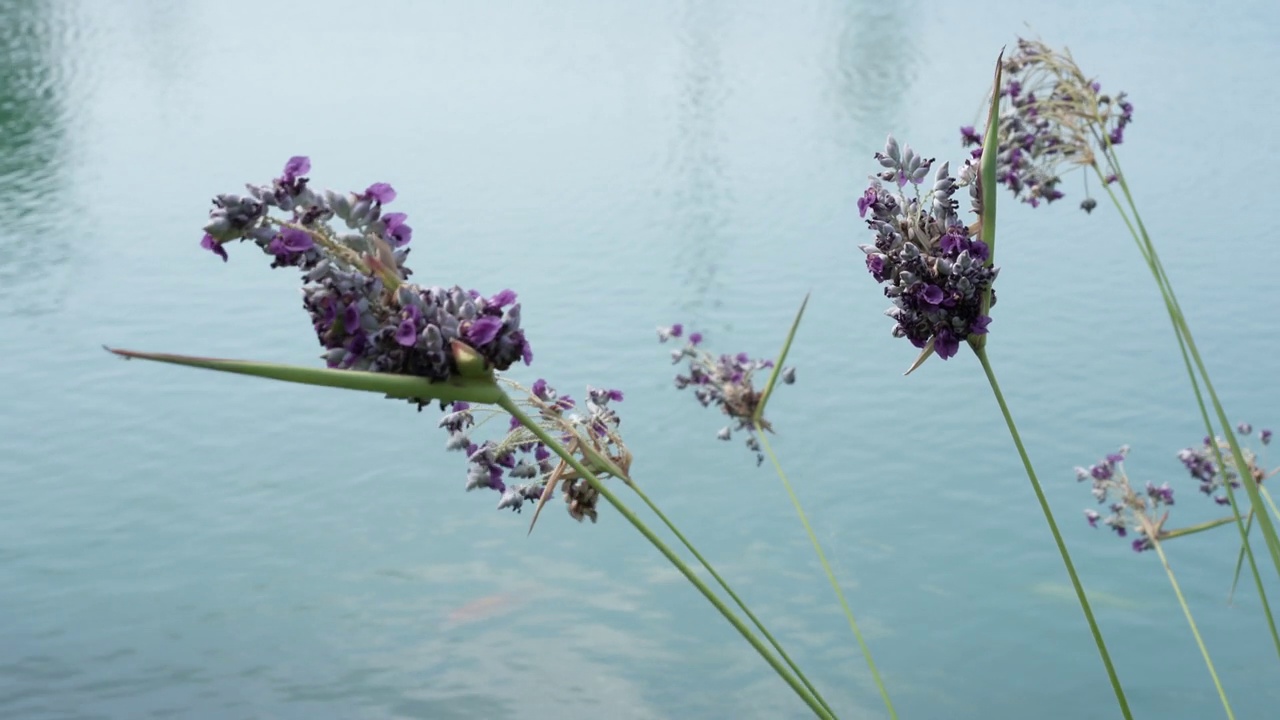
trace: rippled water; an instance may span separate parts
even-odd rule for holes
[[[964,357],[902,379],[911,348],[890,338],[883,297],[861,268],[862,226],[853,203],[889,130],[932,156],[960,158],[955,127],[976,119],[995,52],[1029,24],[1138,106],[1122,157],[1225,401],[1235,417],[1277,426],[1274,272],[1280,253],[1269,228],[1267,170],[1276,164],[1277,7],[1267,2],[1127,8],[1093,2],[1030,10],[1018,4],[641,2],[625,3],[387,4],[379,14],[348,3],[0,2],[0,613],[0,717],[791,717],[804,709],[730,628],[610,510],[592,527],[550,512],[526,539],[526,518],[493,512],[494,497],[462,492],[464,470],[428,417],[378,399],[110,359],[100,344],[300,363],[317,354],[292,278],[242,250],[225,266],[196,245],[210,195],[274,176],[288,155],[310,154],[318,186],[394,183],[415,228],[417,278],[520,293],[538,360],[518,378],[619,386],[635,476],[734,582],[846,717],[880,717],[876,693],[776,479],[739,447],[715,442],[718,419],[675,391],[653,326],[681,320],[703,329],[717,349],[773,353],[805,291],[814,297],[793,351],[802,379],[770,404],[779,449],[829,550],[904,718],[1111,717],[1115,705],[1054,549],[975,361]],[[1202,435],[1155,291],[1113,212],[1003,206],[1001,298],[991,340],[992,357],[1082,572],[1139,717],[1208,718],[1221,711],[1158,564],[1078,521],[1090,499],[1071,471],[1127,441],[1132,474],[1180,483],[1182,523],[1212,518],[1172,455]],[[1241,717],[1265,717],[1279,700],[1274,660],[1252,591],[1225,602],[1236,551],[1228,531],[1170,545],[1172,559]]]

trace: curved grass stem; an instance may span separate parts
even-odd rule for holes
[[[1209,438],[1215,436],[1209,414],[1199,390],[1197,374],[1209,396],[1215,414],[1230,448],[1232,458],[1240,469],[1248,467],[1241,448],[1214,387],[1171,284],[1143,222],[1114,150],[1108,139],[1105,149],[1105,157],[1117,180],[1125,199],[1126,210],[1102,174],[1101,168],[1094,166],[1111,200],[1121,214],[1150,269],[1161,293],[1181,347],[1195,369],[1188,368],[1188,373],[1196,393]],[[1270,517],[1264,510],[1257,483],[1250,476],[1243,483],[1252,506],[1258,509],[1258,523],[1277,574],[1280,575],[1280,538]],[[1239,510],[1234,509],[1243,542],[1247,545],[1248,539]],[[1221,452],[1215,444],[1214,450],[1219,467],[1223,467]],[[1234,494],[1228,484],[1226,489],[1233,508],[1236,508]],[[1260,576],[1257,583],[1261,592]]]
[[[1187,603],[1169,563],[1161,543],[1158,539],[1150,538],[1151,543],[1158,554],[1189,625],[1224,708],[1227,717],[1231,720],[1235,718],[1224,689]]]
[[[1132,720],[1132,714],[1111,658],[1084,589],[1073,564],[1046,497],[1022,441],[983,346],[973,348],[983,368],[1004,418],[1007,426],[1060,554],[1102,660],[1121,711],[1126,720]]]
[[[1170,282],[1143,222],[1109,137],[1103,134],[1104,157],[1124,195],[1124,205],[1096,162],[1092,168],[1124,222],[1155,280],[1167,310],[1207,436],[1212,439],[1217,435],[1199,383],[1202,379],[1238,467],[1247,467],[1241,449],[1211,382]],[[1230,483],[1225,488],[1242,545],[1243,559],[1247,559],[1277,656],[1280,656],[1280,637],[1249,537],[1249,532]],[[1261,530],[1275,569],[1280,575],[1280,539],[1262,504],[1258,485],[1250,477],[1244,484],[1252,508],[1258,511]],[[1221,449],[1214,441],[1213,450],[1217,467],[1226,467]]]
[[[714,568],[681,532],[635,483],[631,483],[630,487],[647,507],[655,514],[681,543],[700,563],[772,646],[782,659],[822,706],[834,716],[834,712],[826,701],[785,651],[780,644],[745,603]]]
[[[578,473],[583,478],[654,546],[721,614],[747,641],[819,718],[835,718],[782,662],[763,643],[685,562],[668,546],[575,456],[571,454],[532,418],[527,415],[512,398],[504,393],[498,404]]]
[[[872,675],[874,682],[891,717],[896,720],[897,714],[868,646],[857,624],[849,604],[840,586],[802,507],[801,503],[770,444],[762,426],[757,422],[755,426],[756,433],[766,454],[770,459],[787,493],[812,544],[816,554],[829,581],[837,596],[849,624]]]

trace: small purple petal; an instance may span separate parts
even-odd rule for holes
[[[882,282],[888,278],[884,273],[885,263],[885,256],[877,253],[867,255],[865,262],[869,271],[878,282]]]
[[[531,392],[540,399],[547,400],[547,384],[545,380],[539,377],[533,384],[531,388]]]
[[[228,261],[228,255],[224,247],[219,243],[209,234],[205,234],[202,239],[201,243],[201,247],[212,252],[222,258],[224,262]]]
[[[696,346],[702,342],[703,338],[702,333],[695,332],[690,334],[689,339],[689,343]]]
[[[970,328],[970,334],[978,335],[987,334],[988,332],[988,327],[992,320],[992,318],[984,315],[985,316],[979,316],[972,321]]]
[[[294,156],[289,159],[284,167],[282,180],[287,183],[292,183],[299,177],[310,171],[311,166],[309,157],[305,156]]]
[[[946,360],[953,356],[958,352],[959,344],[959,339],[955,336],[947,329],[943,329],[936,334],[934,340],[934,350],[941,359]]]
[[[364,196],[381,204],[387,204],[393,201],[396,197],[396,191],[388,183],[375,183],[366,189]]]
[[[683,333],[683,327],[681,323],[677,323],[672,325],[669,331],[670,336],[678,338],[681,337]]]
[[[395,334],[395,339],[398,344],[407,347],[411,347],[416,343],[418,334],[414,322],[407,319],[400,323]]]
[[[488,344],[496,338],[503,326],[503,321],[499,318],[487,315],[476,319],[470,325],[466,332],[466,336],[469,341],[478,347]]]
[[[857,206],[861,217],[865,218],[867,210],[875,203],[878,198],[874,187],[867,189],[857,202]]]
[[[513,291],[509,289],[505,289],[500,292],[488,300],[488,307],[502,308],[515,302],[517,298],[517,294]]]
[[[358,307],[353,303],[348,303],[343,312],[343,322],[345,330],[349,334],[357,332],[360,328],[360,313]]]
[[[385,225],[387,238],[395,248],[401,247],[408,244],[412,238],[412,227],[405,223],[407,216],[405,213],[389,213],[382,216],[383,221]]]
[[[922,291],[920,296],[927,304],[935,306],[942,302],[944,295],[942,289],[935,285],[931,284],[927,284]]]
[[[293,228],[285,228],[280,232],[281,245],[286,251],[301,253],[314,248],[314,242],[310,234],[304,231]]]

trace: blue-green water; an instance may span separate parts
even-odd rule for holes
[[[976,362],[965,356],[902,378],[913,349],[891,338],[881,293],[862,268],[863,227],[854,204],[888,131],[932,156],[961,158],[955,127],[976,119],[995,53],[1028,24],[1138,106],[1121,156],[1232,417],[1280,426],[1270,176],[1280,157],[1275,135],[1278,7],[1265,2],[1121,8],[1102,2],[1036,9],[1021,4],[638,2],[388,4],[376,11],[348,3],[0,2],[0,712],[0,717],[267,717],[702,718],[803,716],[804,708],[724,622],[612,510],[582,527],[554,505],[527,539],[527,517],[494,512],[495,495],[463,492],[463,459],[446,452],[433,415],[380,399],[110,359],[99,345],[307,363],[318,353],[291,272],[275,272],[245,247],[226,266],[197,246],[209,196],[276,175],[288,155],[310,154],[315,184],[344,188],[391,181],[416,231],[411,264],[422,282],[519,291],[537,360],[517,378],[545,377],[575,395],[585,383],[619,387],[634,475],[735,583],[846,718],[883,716],[867,672],[776,478],[739,447],[714,441],[721,420],[670,386],[672,370],[652,328],[679,320],[703,329],[716,349],[773,353],[805,291],[815,293],[792,354],[801,377],[770,404],[779,450],[831,554],[903,718],[1114,717],[1114,702],[1053,546]],[[1108,206],[1087,217],[1068,203],[1035,211],[1006,202],[1001,212],[1000,296],[989,348],[1087,585],[1138,717],[1205,718],[1222,712],[1157,560],[1083,523],[1090,498],[1071,471],[1128,442],[1132,477],[1173,482],[1181,494],[1171,526],[1215,517],[1173,456],[1203,435],[1153,282]],[[1236,546],[1228,530],[1170,544],[1174,564],[1241,718],[1269,717],[1280,698],[1277,667],[1252,590],[1226,603]]]

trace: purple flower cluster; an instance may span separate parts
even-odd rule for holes
[[[981,213],[977,165],[968,159],[958,177],[952,177],[945,162],[933,174],[932,186],[922,197],[919,186],[928,178],[934,161],[917,155],[910,147],[900,147],[891,135],[883,152],[875,156],[885,170],[872,178],[872,183],[858,202],[858,209],[875,235],[874,245],[860,245],[866,256],[866,268],[877,282],[885,284],[884,292],[894,305],[885,313],[897,322],[892,335],[906,338],[919,349],[930,346],[944,360],[955,355],[962,340],[986,333],[991,318],[982,311],[983,296],[997,277],[999,269],[988,264],[990,250],[958,216],[959,203],[952,197],[959,188],[969,186],[973,210]],[[887,189],[882,182],[897,183],[896,193]]]
[[[746,446],[756,454],[758,466],[764,458],[753,421],[754,414],[762,398],[762,392],[754,389],[753,378],[755,371],[775,366],[772,360],[753,359],[745,353],[716,356],[700,348],[704,337],[700,333],[694,332],[689,334],[683,347],[671,351],[673,365],[688,359],[687,374],[676,374],[675,384],[678,389],[693,388],[694,396],[703,407],[717,406],[732,421],[717,433],[718,439],[726,441],[731,440],[733,430],[747,431]],[[659,341],[664,343],[671,338],[682,338],[685,330],[681,324],[658,328]],[[779,376],[785,384],[793,384],[796,378],[795,367],[786,367]],[[773,429],[762,417],[759,425],[768,431]]]
[[[541,499],[548,490],[548,483],[560,483],[571,516],[580,521],[585,518],[596,520],[598,494],[585,479],[552,455],[548,448],[514,418],[508,418],[507,432],[501,440],[472,441],[471,434],[476,425],[475,413],[483,411],[463,402],[454,402],[438,424],[449,432],[446,449],[465,452],[468,459],[466,491],[487,488],[501,493],[498,508],[520,511],[524,503]],[[630,466],[630,457],[617,431],[620,419],[609,403],[623,401],[622,391],[588,388],[584,411],[578,411],[576,402],[568,395],[562,396],[540,378],[527,393],[526,405],[532,410],[538,422],[574,453],[581,456],[584,464],[602,475],[625,475]],[[584,450],[584,445],[608,461],[603,467]],[[482,410],[497,415],[497,410]]]
[[[1213,438],[1205,437],[1199,447],[1187,447],[1178,452],[1177,456],[1189,473],[1199,483],[1199,490],[1220,505],[1230,505],[1230,498],[1225,494],[1215,494],[1229,484],[1232,489],[1240,489],[1241,475],[1232,456],[1229,443],[1223,438]],[[1257,454],[1247,447],[1242,449],[1248,472],[1259,484],[1275,472],[1269,473],[1260,466]],[[1264,445],[1269,445],[1272,435],[1271,429],[1261,429],[1258,434],[1259,441]],[[1246,437],[1252,434],[1253,428],[1249,423],[1240,423],[1237,427],[1238,434]],[[1219,468],[1216,458],[1220,452],[1225,468]]]
[[[1098,504],[1107,506],[1109,513],[1105,516],[1092,509],[1085,509],[1086,520],[1091,527],[1097,528],[1100,521],[1122,538],[1133,532],[1138,536],[1131,543],[1132,549],[1137,552],[1153,549],[1152,540],[1163,536],[1163,525],[1168,514],[1167,507],[1174,505],[1174,490],[1166,483],[1158,487],[1148,481],[1142,494],[1134,491],[1124,471],[1123,464],[1129,450],[1128,446],[1123,446],[1115,453],[1107,455],[1104,459],[1088,468],[1076,467],[1077,482],[1091,481],[1092,493]]]
[[[1017,197],[1036,208],[1042,201],[1049,203],[1062,198],[1060,170],[1064,167],[1096,166],[1099,155],[1106,156],[1112,146],[1123,143],[1125,129],[1132,121],[1133,107],[1123,92],[1112,96],[1102,92],[1100,83],[1084,76],[1069,54],[1055,52],[1041,42],[1019,39],[1017,51],[1003,62],[1004,82],[999,94],[1004,98],[999,123],[997,179]],[[964,145],[981,147],[983,138],[971,125],[960,130]],[[1096,200],[1086,197],[1080,206],[1089,213],[1097,205]],[[1115,181],[1116,174],[1107,173],[1107,182]]]
[[[310,159],[297,155],[287,162],[281,175],[267,185],[248,185],[248,195],[216,195],[201,246],[227,260],[227,242],[251,240],[273,259],[272,267],[297,267],[304,272],[303,298],[329,367],[414,375],[441,381],[458,374],[455,352],[459,343],[475,350],[492,367],[503,371],[520,359],[529,365],[533,354],[520,326],[520,309],[515,293],[507,289],[489,298],[462,288],[423,287],[406,282],[411,272],[404,264],[413,232],[404,213],[383,213],[384,206],[396,199],[396,191],[387,183],[375,183],[359,193],[316,192],[309,187]]]

